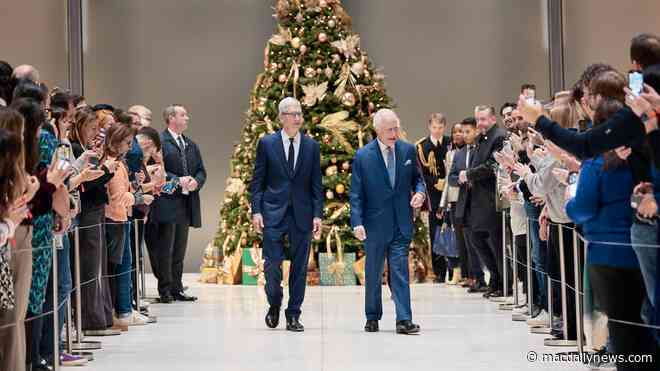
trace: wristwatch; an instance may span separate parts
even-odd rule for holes
[[[645,123],[649,120],[657,117],[658,115],[656,110],[648,110],[650,111],[645,112],[640,116],[640,120]]]

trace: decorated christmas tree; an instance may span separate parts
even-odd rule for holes
[[[250,103],[240,141],[236,144],[231,160],[231,171],[220,212],[220,223],[214,242],[215,248],[222,250],[212,255],[231,256],[238,249],[261,245],[260,235],[252,229],[251,221],[249,189],[258,140],[265,135],[278,130],[278,102],[285,97],[292,96],[302,102],[304,119],[303,131],[320,143],[325,201],[323,220],[324,226],[321,241],[325,241],[331,230],[336,230],[346,251],[357,251],[363,246],[352,234],[348,193],[351,179],[351,161],[356,151],[375,137],[371,117],[380,108],[392,107],[392,102],[385,91],[383,74],[377,71],[360,45],[360,37],[351,31],[351,20],[339,0],[278,0],[275,5],[276,33],[269,40],[264,51],[264,71],[258,75],[250,96]],[[419,220],[414,244],[420,265],[430,266],[426,255],[430,256],[425,226]]]

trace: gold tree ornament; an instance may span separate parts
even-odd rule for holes
[[[292,35],[291,31],[287,28],[283,28],[282,26],[278,26],[279,30],[278,34],[272,36],[269,41],[272,44],[279,46],[285,46],[287,43],[292,41]]]
[[[338,140],[338,141],[347,152],[352,153],[354,151],[352,146],[345,136],[349,132],[357,130],[359,126],[355,121],[347,120],[349,117],[349,111],[341,111],[336,113],[325,116],[319,125],[319,127],[330,132],[334,138]],[[334,163],[336,163],[336,157],[333,157]]]
[[[357,91],[356,86],[356,79],[351,70],[351,68],[347,62],[342,67],[340,75],[337,81],[335,82],[337,87],[336,88],[334,94],[336,97],[341,98],[347,90],[347,85],[351,87]]]
[[[321,102],[325,98],[327,91],[328,81],[320,84],[315,84],[303,85],[302,88],[304,93],[303,104],[308,107],[314,106],[317,102]]]
[[[334,70],[332,68],[328,67],[326,67],[326,69],[324,71],[325,76],[329,79],[332,78],[333,74],[334,74]]]
[[[322,43],[324,43],[328,41],[328,35],[326,33],[322,32],[318,34],[318,41]]]
[[[304,45],[301,45],[299,49],[301,54],[306,54],[308,50],[307,46],[303,44]]]
[[[357,35],[351,35],[344,39],[337,41],[331,43],[331,45],[344,55],[347,60],[351,59],[356,58],[357,49],[360,43],[360,37]]]
[[[293,48],[298,49],[301,47],[301,39],[299,37],[295,37],[291,39],[291,44]]]
[[[278,77],[278,81],[281,83],[286,83],[287,81],[287,76],[284,74],[280,74]]]
[[[304,76],[308,78],[314,78],[316,75],[316,71],[315,69],[311,67],[306,67],[308,68],[305,68]]]
[[[332,19],[328,21],[328,25],[331,29],[332,28],[336,27],[336,21]]]
[[[340,183],[341,184],[337,184],[335,188],[335,192],[340,195],[344,193],[345,191],[345,187],[344,185]]]
[[[352,107],[355,105],[356,101],[356,99],[352,92],[346,92],[342,97],[341,101],[344,106],[348,107]]]
[[[329,189],[326,193],[326,198],[330,200],[334,199],[334,193],[330,190]]]
[[[361,62],[356,62],[351,66],[351,70],[353,74],[354,74],[357,76],[361,76],[364,74],[365,68],[364,64]]]
[[[338,172],[338,167],[333,165],[326,168],[325,175],[328,176],[332,176],[337,174]]]

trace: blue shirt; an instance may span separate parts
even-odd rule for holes
[[[582,163],[582,167],[577,185],[576,197],[569,201],[566,208],[568,216],[577,224],[582,224],[586,240],[592,241],[620,243],[625,245],[613,245],[598,243],[590,243],[588,248],[587,257],[588,264],[592,264],[632,268],[640,266],[630,243],[630,233],[633,211],[630,205],[630,199],[634,186],[630,168],[626,166],[603,171],[604,159],[601,155],[593,159],[586,160]]]

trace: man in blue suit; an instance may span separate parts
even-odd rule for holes
[[[305,331],[299,320],[306,287],[306,275],[312,234],[320,232],[323,203],[320,161],[320,148],[317,142],[300,132],[303,121],[301,105],[296,99],[289,97],[282,100],[279,105],[279,118],[282,126],[282,130],[262,138],[258,144],[254,173],[250,189],[252,196],[252,211],[253,225],[256,231],[263,234],[263,256],[265,260],[264,268],[266,281],[265,289],[270,307],[265,319],[267,326],[275,329],[278,325],[283,293],[281,285],[282,277],[282,262],[285,258],[284,241],[285,235],[289,243],[287,255],[291,260],[288,307],[285,312],[287,330],[297,332]]]
[[[379,329],[378,321],[382,318],[382,278],[385,257],[388,259],[389,283],[396,309],[396,332],[402,334],[412,334],[420,332],[420,327],[412,322],[410,298],[408,259],[408,251],[414,233],[413,218],[413,208],[420,208],[425,200],[425,189],[423,180],[417,164],[417,157],[414,145],[399,140],[400,121],[395,113],[388,109],[381,109],[374,115],[374,125],[378,138],[358,151],[353,161],[353,169],[350,194],[351,222],[356,238],[364,242],[366,254],[365,310],[367,319],[364,331],[376,333]]]

